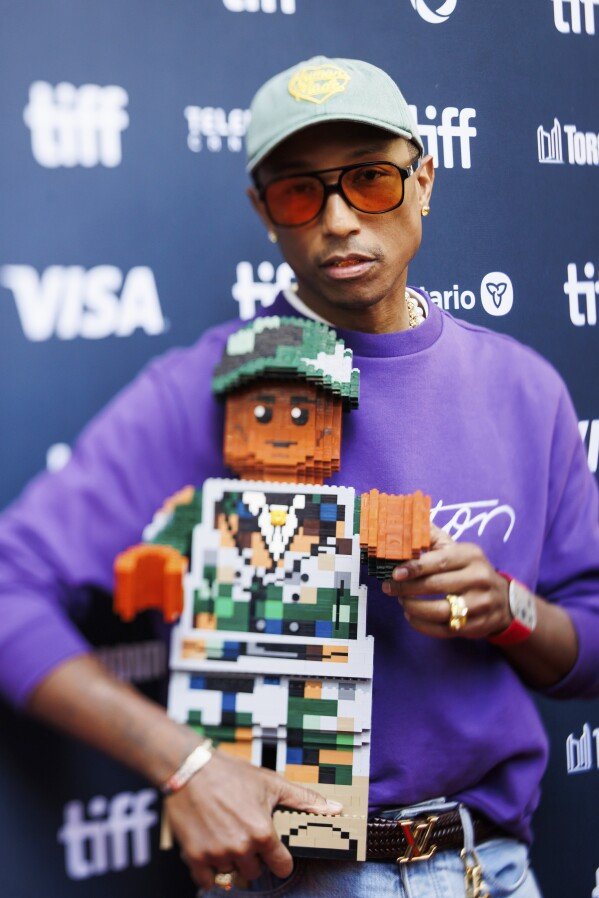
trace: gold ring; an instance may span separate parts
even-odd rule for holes
[[[215,885],[222,889],[227,891],[233,888],[234,884],[235,876],[235,872],[231,872],[227,873],[217,873],[215,876]]]
[[[447,594],[446,599],[450,607],[450,613],[449,626],[452,631],[456,632],[462,629],[467,624],[468,608],[462,596],[451,594]]]

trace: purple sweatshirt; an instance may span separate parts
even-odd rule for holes
[[[579,639],[579,657],[571,673],[546,693],[562,698],[599,696],[599,537],[597,487],[588,467],[574,409],[562,380],[546,361],[511,338],[452,318],[429,301],[429,317],[415,330],[379,335],[337,330],[354,352],[354,363],[361,371],[360,408],[344,416],[341,468],[333,483],[397,493],[420,489],[433,496],[432,519],[459,540],[479,543],[494,566],[515,576],[546,599],[560,603],[571,614]],[[153,362],[91,422],[80,437],[68,466],[57,473],[39,475],[0,519],[0,689],[9,700],[19,705],[55,666],[88,648],[68,616],[85,584],[111,590],[114,555],[140,540],[142,530],[166,497],[188,483],[200,486],[208,476],[230,476],[221,460],[222,408],[212,397],[209,380],[229,334],[241,324],[235,320],[212,329],[190,348],[175,350]],[[442,795],[462,800],[526,841],[531,837],[530,825],[546,763],[547,741],[533,700],[499,649],[483,641],[437,640],[418,633],[408,625],[396,601],[384,595],[375,579],[369,579],[368,629],[375,637],[375,655],[370,808],[412,803]],[[264,314],[296,315],[282,294]]]

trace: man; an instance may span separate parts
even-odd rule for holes
[[[294,896],[347,894],[465,895],[483,895],[485,886],[522,898],[539,894],[527,867],[527,844],[547,754],[546,737],[524,684],[558,697],[599,695],[599,535],[596,487],[587,466],[572,405],[562,381],[547,363],[512,339],[455,320],[407,285],[407,267],[420,246],[423,216],[429,213],[434,174],[430,156],[419,160],[423,147],[402,95],[386,74],[363,62],[318,58],[274,77],[256,96],[248,141],[251,201],[297,276],[297,292],[280,295],[267,314],[301,314],[331,322],[351,349],[361,373],[361,408],[352,415],[343,439],[343,472],[333,482],[400,493],[421,489],[433,498],[433,548],[420,560],[399,567],[384,588],[391,602],[370,582],[369,627],[375,642],[370,809],[413,819],[402,827],[415,846],[410,864],[309,862],[274,892]],[[218,452],[222,422],[209,390],[210,375],[236,322],[213,329],[189,350],[172,353],[149,368],[85,431],[68,466],[60,474],[43,477],[6,513],[0,526],[2,683],[5,694],[35,714],[106,751],[162,785],[196,747],[198,737],[167,719],[163,711],[112,679],[85,652],[86,647],[59,609],[72,590],[85,583],[110,588],[113,555],[138,539],[142,527],[165,497],[186,484],[225,474]],[[271,829],[274,805],[326,813],[327,807],[318,795],[216,752],[167,803],[174,831],[196,882],[209,889],[216,874],[237,870],[250,881],[259,875],[261,861],[278,877],[290,876],[292,860]],[[462,824],[455,847],[424,860],[435,818],[458,804]],[[502,830],[505,838],[484,841],[475,852],[471,820],[477,813]],[[458,611],[462,627],[449,628]]]

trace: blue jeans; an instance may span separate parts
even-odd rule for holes
[[[313,898],[418,898],[465,898],[464,866],[458,850],[438,853],[428,861],[422,861],[400,866],[395,863],[377,861],[362,863],[328,860],[297,860],[291,877],[282,881],[267,871],[246,890],[234,888],[227,892],[217,888],[199,893],[205,898]],[[485,883],[491,898],[542,898],[533,873],[529,868],[528,850],[525,844],[509,838],[498,838],[479,844],[475,848],[482,870]],[[469,813],[464,809],[462,813],[465,832],[465,847],[469,848]],[[404,809],[400,816],[408,816],[411,809]],[[399,817],[399,813],[388,812],[386,816]]]

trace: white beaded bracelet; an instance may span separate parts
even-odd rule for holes
[[[213,753],[213,745],[211,739],[206,739],[189,754],[180,767],[164,784],[161,788],[162,794],[167,797],[177,792],[201,769],[206,765],[211,758]]]

